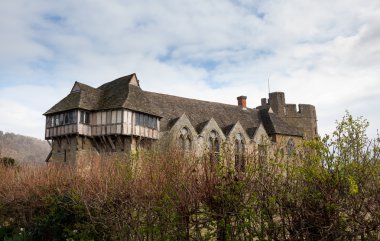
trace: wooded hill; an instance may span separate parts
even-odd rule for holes
[[[2,131],[0,131],[0,157],[11,157],[15,159],[17,163],[32,163],[43,164],[51,148],[47,142],[36,138],[20,135],[12,133],[5,133]]]

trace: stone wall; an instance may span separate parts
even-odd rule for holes
[[[98,156],[107,158],[111,157],[124,158],[135,152],[138,147],[144,148],[150,146],[153,140],[146,140],[145,138],[141,138],[128,136],[113,136],[93,137],[89,137],[76,135],[74,136],[63,136],[52,140],[52,155],[48,161],[52,163],[56,162],[61,163],[66,163],[74,166],[80,163],[82,165],[89,156]]]
[[[295,126],[301,130],[304,134],[304,139],[310,139],[315,137],[318,135],[317,124],[317,120],[316,111],[314,106],[309,104],[299,104],[297,109],[297,104],[287,104],[285,100],[285,94],[282,92],[273,92],[269,94],[269,99],[263,98],[261,100],[261,105],[257,108],[265,108],[269,107],[284,120],[289,124]]]

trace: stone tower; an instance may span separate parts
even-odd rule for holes
[[[298,111],[296,104],[287,104],[285,101],[285,94],[282,92],[273,92],[269,94],[269,99],[263,98],[261,100],[261,105],[257,108],[266,108],[271,107],[274,113],[278,114],[279,116],[289,124],[295,126],[304,133],[304,139],[312,139],[318,135],[317,124],[317,120],[315,106],[308,104],[298,104]]]

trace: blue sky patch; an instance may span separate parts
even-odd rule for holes
[[[207,80],[206,81],[207,86],[211,88],[212,89],[220,89],[228,85],[228,83],[224,82],[217,81],[213,79],[209,78],[211,79]]]
[[[204,69],[210,71],[214,70],[220,63],[220,61],[213,60],[209,59],[204,59],[206,60],[199,60],[189,61],[188,63],[193,66],[195,67]]]
[[[232,3],[237,6],[247,11],[251,14],[255,16],[259,19],[263,20],[265,18],[266,14],[262,11],[260,9],[261,1],[249,2],[250,3],[243,2],[240,0],[231,0]]]
[[[172,54],[176,49],[176,47],[168,47],[166,52],[163,54],[158,56],[158,60],[163,63],[167,63],[171,61],[172,59]]]
[[[35,61],[30,64],[31,68],[38,71],[39,70],[41,70],[45,72],[46,73],[54,73],[55,69],[56,63],[55,61],[40,59]]]
[[[57,24],[59,24],[65,21],[65,18],[59,15],[51,14],[47,14],[43,16],[43,19],[50,22]]]

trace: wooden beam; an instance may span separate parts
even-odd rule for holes
[[[50,151],[50,152],[47,157],[46,156],[45,162],[49,162],[50,159],[52,155],[52,151]]]
[[[65,149],[68,149],[70,152],[71,148],[70,141],[67,134],[66,136],[65,134],[65,136],[67,143],[68,147],[67,145],[68,148]]]
[[[100,147],[97,142],[96,137],[89,137],[95,145],[95,149],[96,149],[99,154],[101,151]]]
[[[62,147],[62,141],[60,137],[58,137],[57,139],[56,137],[56,141],[58,144],[58,148],[57,148],[59,152],[61,151]]]
[[[117,142],[120,144],[122,152],[123,150],[124,152],[124,144],[121,138],[120,139],[120,135],[115,135],[116,137]]]
[[[83,147],[82,142],[80,146],[79,141],[79,135],[77,134],[75,135],[76,141],[76,150],[79,150],[81,145],[81,147]]]
[[[103,134],[100,139],[101,139],[102,143],[106,149],[105,148],[106,152],[108,148],[108,142]]]
[[[116,148],[110,136],[107,136],[107,138],[112,148],[112,150],[115,150]]]

